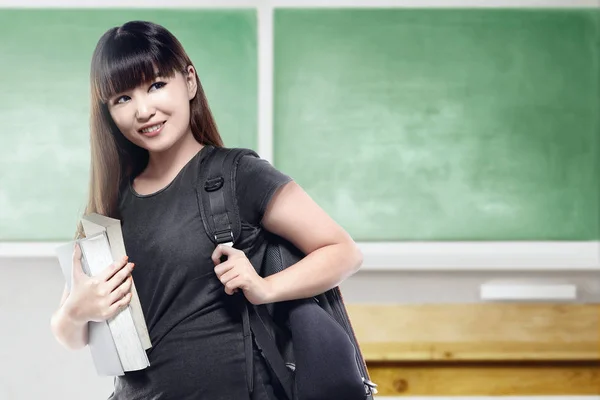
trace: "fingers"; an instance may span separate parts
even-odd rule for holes
[[[234,268],[235,264],[234,265],[233,259],[232,261],[228,261],[218,265],[214,268],[214,271],[218,278],[220,279],[222,275]]]
[[[74,249],[72,259],[72,274],[74,279],[78,279],[83,275],[87,276],[84,272],[82,267],[81,260],[82,253],[78,243],[76,243],[74,247]]]
[[[235,269],[231,269],[219,277],[219,278],[225,289],[225,292],[230,295],[236,292],[241,279],[236,279],[239,278],[239,273]]]
[[[127,265],[128,258],[129,257],[125,256],[123,258],[114,262],[102,271],[97,277],[102,281],[108,281],[113,275],[119,271],[125,266]]]
[[[244,290],[243,286],[248,282],[249,276],[249,271],[256,273],[243,251],[224,245],[218,245],[212,254],[211,258],[215,265],[214,271],[218,278],[224,286],[225,291],[228,295],[232,295],[240,290]],[[220,260],[225,256],[227,260],[223,262]]]
[[[134,263],[128,263],[111,277],[107,283],[109,291],[115,290],[118,286],[122,284],[131,273],[135,265]]]
[[[221,262],[221,257],[225,256],[228,260],[233,256],[238,255],[243,252],[230,246],[221,244],[216,247],[211,256],[212,261],[215,265],[219,265]]]
[[[115,315],[120,311],[127,307],[129,305],[132,296],[131,291],[124,296],[120,299],[112,304],[109,308],[108,313],[108,317],[105,319],[108,319]]]
[[[230,281],[238,277],[239,275],[238,271],[234,270],[236,269],[232,269],[228,271],[220,276],[219,275],[219,279],[223,285],[225,285]]]
[[[231,295],[232,295],[237,292],[240,287],[241,289],[242,281],[243,283],[242,277],[238,276],[230,280],[225,284],[224,283],[224,287],[226,294]]]
[[[130,292],[132,286],[133,278],[129,276],[114,290],[113,290],[109,296],[109,302],[111,305],[115,302],[119,301],[121,299]]]

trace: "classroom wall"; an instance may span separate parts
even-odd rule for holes
[[[434,87],[432,82],[401,86],[399,77],[415,68],[408,61],[380,59],[381,54],[352,60],[353,49],[342,38],[320,42],[322,47],[301,43],[301,23],[316,11],[280,10],[281,19],[266,27],[262,18],[266,2],[222,2],[220,6],[247,10],[260,3],[259,11],[245,11],[238,15],[242,28],[230,19],[209,20],[208,34],[221,27],[224,39],[209,50],[227,60],[236,55],[236,63],[205,64],[208,90],[215,94],[215,111],[232,143],[258,149],[297,179],[361,241],[485,240],[578,241],[595,244],[598,239],[598,149],[585,143],[598,145],[598,112],[588,107],[600,101],[585,85],[595,70],[579,64],[579,52],[570,61],[584,72],[574,77],[578,88],[592,94],[588,100],[576,97],[579,92],[565,83],[564,88],[574,100],[571,117],[561,118],[559,126],[537,121],[532,115],[560,110],[568,99],[554,99],[522,115],[514,114],[508,123],[536,129],[531,136],[525,129],[504,140],[460,136],[462,132],[475,132],[477,127],[464,125],[473,120],[482,124],[487,116],[481,111],[474,119],[454,108],[427,109],[445,96],[467,96],[467,92],[452,93],[452,85]],[[111,379],[96,377],[87,349],[72,353],[58,346],[49,331],[49,319],[59,300],[64,282],[55,259],[35,247],[38,240],[50,243],[67,238],[71,224],[64,224],[59,235],[52,228],[52,217],[75,221],[84,192],[72,182],[87,178],[83,170],[63,179],[64,189],[77,194],[68,207],[41,208],[39,214],[28,214],[29,226],[17,227],[19,212],[30,212],[26,202],[7,201],[6,190],[34,190],[20,183],[48,169],[57,173],[71,164],[86,165],[87,159],[78,151],[88,145],[84,134],[72,143],[57,127],[34,155],[14,151],[14,130],[0,133],[0,291],[0,319],[3,328],[0,343],[0,400],[48,398],[105,400],[111,390]],[[364,269],[341,285],[349,303],[480,303],[480,285],[488,281],[503,281],[572,284],[578,288],[575,302],[600,303],[600,285],[596,264],[583,268],[519,269],[503,268],[458,270]],[[374,115],[376,135],[364,137],[358,159],[372,161],[379,151],[391,151],[381,166],[393,170],[390,163],[395,160],[407,169],[395,176],[380,176],[380,170],[353,171],[350,156],[332,170],[332,180],[321,180],[310,186],[316,171],[305,169],[295,148],[315,152],[316,165],[325,166],[354,150],[338,128],[343,126],[355,139]],[[310,33],[327,39],[327,22],[363,25],[356,38],[378,47],[376,26],[381,10],[373,10],[367,19],[355,14],[322,13],[323,21]],[[445,188],[441,178],[454,161],[465,175],[458,175],[449,189],[471,202],[472,208],[460,209],[458,199],[442,203]],[[560,39],[560,31],[541,22],[538,41],[516,43],[515,53]],[[27,38],[8,35],[6,28],[20,29],[0,7],[2,46],[17,45]],[[0,60],[4,83],[17,93],[21,83],[27,84],[27,75],[13,77],[11,66]],[[445,164],[421,152],[447,144],[458,158]],[[78,120],[64,121],[65,127],[85,125],[85,102],[71,97],[70,107],[78,110]],[[51,7],[70,3],[29,1],[0,3],[1,7]],[[598,7],[595,1],[547,1],[545,7]],[[321,82],[323,90],[314,100],[315,108],[294,102]],[[482,68],[473,72],[480,82],[502,86],[515,73],[524,72],[506,65],[506,81],[488,82]],[[281,50],[274,55],[264,51],[264,29],[282,30],[281,36],[274,36],[271,51]],[[456,213],[467,219],[470,209],[479,212],[480,222],[472,222],[457,230]],[[34,172],[11,168],[9,163],[23,162],[22,156],[39,162]],[[273,94],[265,95],[257,78],[272,73]],[[446,78],[459,79],[461,57],[457,57],[456,64],[443,69]],[[331,140],[330,153],[310,147],[310,141],[322,138]],[[419,96],[419,101],[411,105],[409,97],[396,97],[388,84]],[[233,69],[227,73],[240,79],[229,84],[219,79],[218,69],[225,65]],[[394,139],[387,127],[400,126],[415,134]],[[348,76],[331,74],[338,63],[355,65]],[[499,6],[545,5],[543,2],[498,1]],[[501,115],[487,127],[500,133],[507,127]],[[574,39],[586,36],[567,20],[564,27]],[[502,157],[498,168],[482,168],[486,157]],[[524,101],[537,102],[549,94],[525,92]],[[259,30],[239,43],[235,29]],[[502,93],[501,106],[509,107],[512,87],[508,85]],[[413,53],[428,45],[403,37]],[[6,111],[13,101],[27,101],[23,98],[3,96],[0,102]],[[541,52],[538,58],[516,57],[524,63],[542,63],[547,54]],[[32,123],[32,132],[44,131],[41,112]],[[425,135],[429,116],[438,124],[433,136]],[[70,54],[68,48],[55,45],[49,36],[46,48]],[[396,118],[390,104],[414,111]],[[425,217],[426,223],[411,231],[406,225]],[[480,53],[481,60],[496,57],[502,62],[502,53]],[[15,242],[30,245],[32,250],[14,252]],[[173,6],[174,2],[148,1],[151,7]],[[413,1],[405,5],[420,8],[436,3]],[[390,21],[378,27],[384,31],[399,29]],[[415,11],[410,22],[418,24],[424,13]],[[477,1],[454,2],[454,6],[477,6]],[[57,181],[53,175],[39,181],[49,186]],[[47,153],[53,154],[54,165],[44,165]],[[391,39],[383,44],[392,51],[398,42]],[[90,34],[103,27],[104,19],[90,28]],[[465,104],[475,105],[483,98],[473,96]],[[144,11],[128,10],[126,16],[144,15]],[[521,177],[518,166],[534,168]],[[503,180],[507,178],[512,191],[504,193]],[[313,53],[321,63],[306,64]],[[86,99],[85,87],[72,89]],[[509,160],[511,149],[519,154],[514,163]],[[275,61],[274,70],[264,65],[265,59]],[[564,42],[563,52],[572,51],[571,42]],[[33,20],[45,24],[43,11]],[[324,71],[323,75],[301,75],[310,71]],[[33,105],[45,113],[48,103]],[[469,158],[470,152],[482,153],[479,159]],[[199,29],[188,19],[189,32]],[[233,108],[227,108],[230,97],[236,97]],[[377,69],[376,78],[367,79],[372,69]],[[518,26],[522,14],[516,13],[514,23]],[[355,182],[366,182],[360,193]],[[50,25],[60,29],[60,17]],[[350,83],[362,79],[363,85],[354,87]],[[486,221],[494,226],[494,231],[486,231]],[[390,218],[397,224],[395,229],[386,223]],[[327,193],[327,185],[334,185],[336,191]],[[216,94],[222,86],[231,92]],[[563,222],[553,224],[551,215]],[[549,92],[563,87],[550,85]],[[443,131],[450,122],[454,130]],[[513,31],[511,38],[524,38]],[[402,190],[399,181],[412,190]],[[412,153],[401,151],[411,145]],[[564,192],[556,189],[565,182]],[[572,121],[579,115],[584,122]],[[493,179],[486,187],[485,177]]]
[[[55,309],[62,290],[63,279],[56,263],[52,260],[32,262],[21,260],[3,260],[0,264],[0,319],[2,327],[2,339],[0,343],[0,359],[5,360],[0,367],[0,400],[18,400],[47,398],[48,393],[52,393],[52,398],[101,400],[106,399],[111,390],[111,378],[97,378],[87,348],[76,352],[67,351],[56,342],[49,329],[50,316]],[[384,304],[465,303],[480,302],[478,294],[480,284],[493,279],[535,278],[576,284],[579,290],[579,302],[600,303],[600,281],[596,272],[582,273],[574,275],[567,272],[539,274],[526,273],[470,272],[448,272],[444,273],[424,272],[360,272],[341,285],[347,303]]]

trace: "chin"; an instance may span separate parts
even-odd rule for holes
[[[155,145],[149,145],[145,146],[146,150],[152,153],[160,153],[168,150],[172,147],[173,143],[167,143],[169,144]]]
[[[172,138],[168,138],[163,138],[154,138],[154,140],[147,141],[145,142],[143,147],[150,152],[158,153],[166,151],[172,148],[178,141],[178,140]],[[156,141],[155,139],[160,139]]]

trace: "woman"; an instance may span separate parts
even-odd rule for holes
[[[133,21],[107,31],[99,41],[93,55],[91,69],[91,172],[89,200],[85,214],[94,212],[121,219],[124,239],[130,261],[118,260],[99,276],[87,277],[81,270],[79,249],[75,248],[73,286],[70,293],[65,289],[60,306],[52,317],[52,330],[58,341],[68,348],[81,348],[87,344],[87,322],[107,320],[130,301],[131,274],[135,280],[153,346],[148,352],[151,367],[115,378],[115,389],[111,399],[228,399],[240,400],[281,398],[261,358],[255,349],[254,389],[251,394],[245,380],[244,348],[240,318],[231,301],[233,292],[240,291],[254,305],[311,297],[336,286],[360,267],[362,257],[351,237],[326,214],[294,181],[271,166],[267,161],[252,157],[243,157],[237,169],[236,192],[242,221],[248,229],[264,229],[288,239],[307,255],[303,260],[281,272],[264,279],[259,276],[242,251],[222,246],[215,248],[204,232],[194,189],[205,156],[222,142],[194,66],[177,39],[163,27],[149,22]],[[84,237],[80,225],[76,236]]]

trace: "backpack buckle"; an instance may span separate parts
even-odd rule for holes
[[[228,229],[224,230],[215,232],[214,237],[215,241],[219,244],[226,244],[231,243],[232,246],[233,244],[233,233],[231,229]]]
[[[378,393],[377,387],[378,385],[371,381],[363,377],[362,379],[365,386],[367,396],[368,395],[374,395]]]

